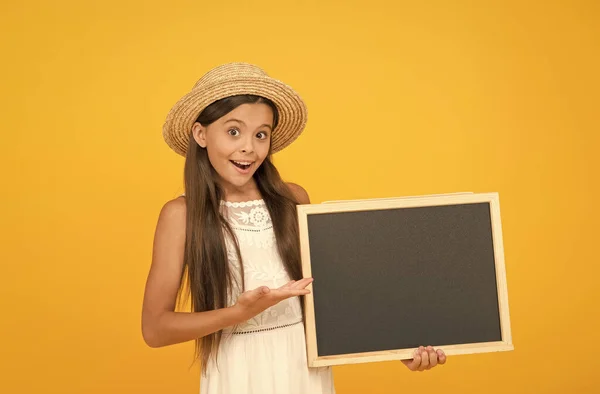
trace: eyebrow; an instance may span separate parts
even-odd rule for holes
[[[226,123],[233,122],[237,122],[245,126],[246,126],[245,122],[241,121],[243,120],[235,119],[230,119],[224,122]],[[262,124],[259,128],[263,127],[267,127],[271,130],[272,130],[272,126],[268,124]]]

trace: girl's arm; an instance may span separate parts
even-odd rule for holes
[[[180,197],[165,204],[160,213],[154,239],[152,262],[145,289],[142,314],[142,332],[145,342],[151,347],[160,347],[197,339],[242,322],[251,318],[284,299],[310,293],[305,288],[313,279],[303,279],[297,282],[291,282],[278,289],[271,289],[263,287],[244,292],[234,306],[206,312],[175,312],[176,300],[181,278],[186,228],[186,204],[184,198]]]
[[[142,313],[142,332],[145,342],[152,347],[159,347],[187,341],[202,337],[232,325],[238,323],[236,311],[230,308],[197,313],[175,312],[176,298],[180,283],[183,266],[183,260],[186,226],[186,207],[185,199],[180,197],[165,204],[160,213],[155,233],[151,266],[146,285]]]

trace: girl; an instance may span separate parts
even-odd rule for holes
[[[296,204],[310,204],[306,191],[298,185],[283,182],[270,156],[292,143],[305,128],[307,113],[304,102],[290,87],[268,76],[258,67],[242,63],[232,63],[217,67],[203,76],[189,93],[176,103],[169,113],[163,128],[164,139],[171,148],[186,159],[184,171],[185,195],[166,203],[160,214],[155,235],[152,263],[146,285],[142,317],[143,338],[150,347],[158,347],[195,340],[197,357],[201,358],[202,372],[201,393],[320,394],[335,393],[331,368],[307,368],[301,297],[307,294],[312,278],[302,278]],[[443,351],[420,347],[413,359],[403,362],[410,370],[424,370],[445,362]],[[192,313],[175,312],[175,305],[187,298],[191,299]]]

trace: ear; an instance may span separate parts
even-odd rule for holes
[[[202,126],[199,122],[195,122],[192,128],[192,134],[194,139],[198,144],[201,148],[206,148],[207,145],[206,140],[206,127]]]

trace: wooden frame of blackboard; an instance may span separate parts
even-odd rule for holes
[[[308,219],[310,215],[333,213],[395,209],[485,203],[489,204],[493,245],[493,255],[495,267],[497,297],[501,336],[501,341],[437,345],[436,348],[441,349],[448,355],[459,355],[513,350],[509,313],[500,210],[498,193],[454,193],[448,194],[365,200],[339,201],[317,204],[298,205],[302,266],[304,277],[312,277]],[[313,292],[305,297],[305,323],[308,363],[309,367],[315,367],[408,359],[413,357],[414,348],[390,349],[378,351],[319,356],[317,345],[317,333]],[[314,286],[307,287],[312,291]]]

